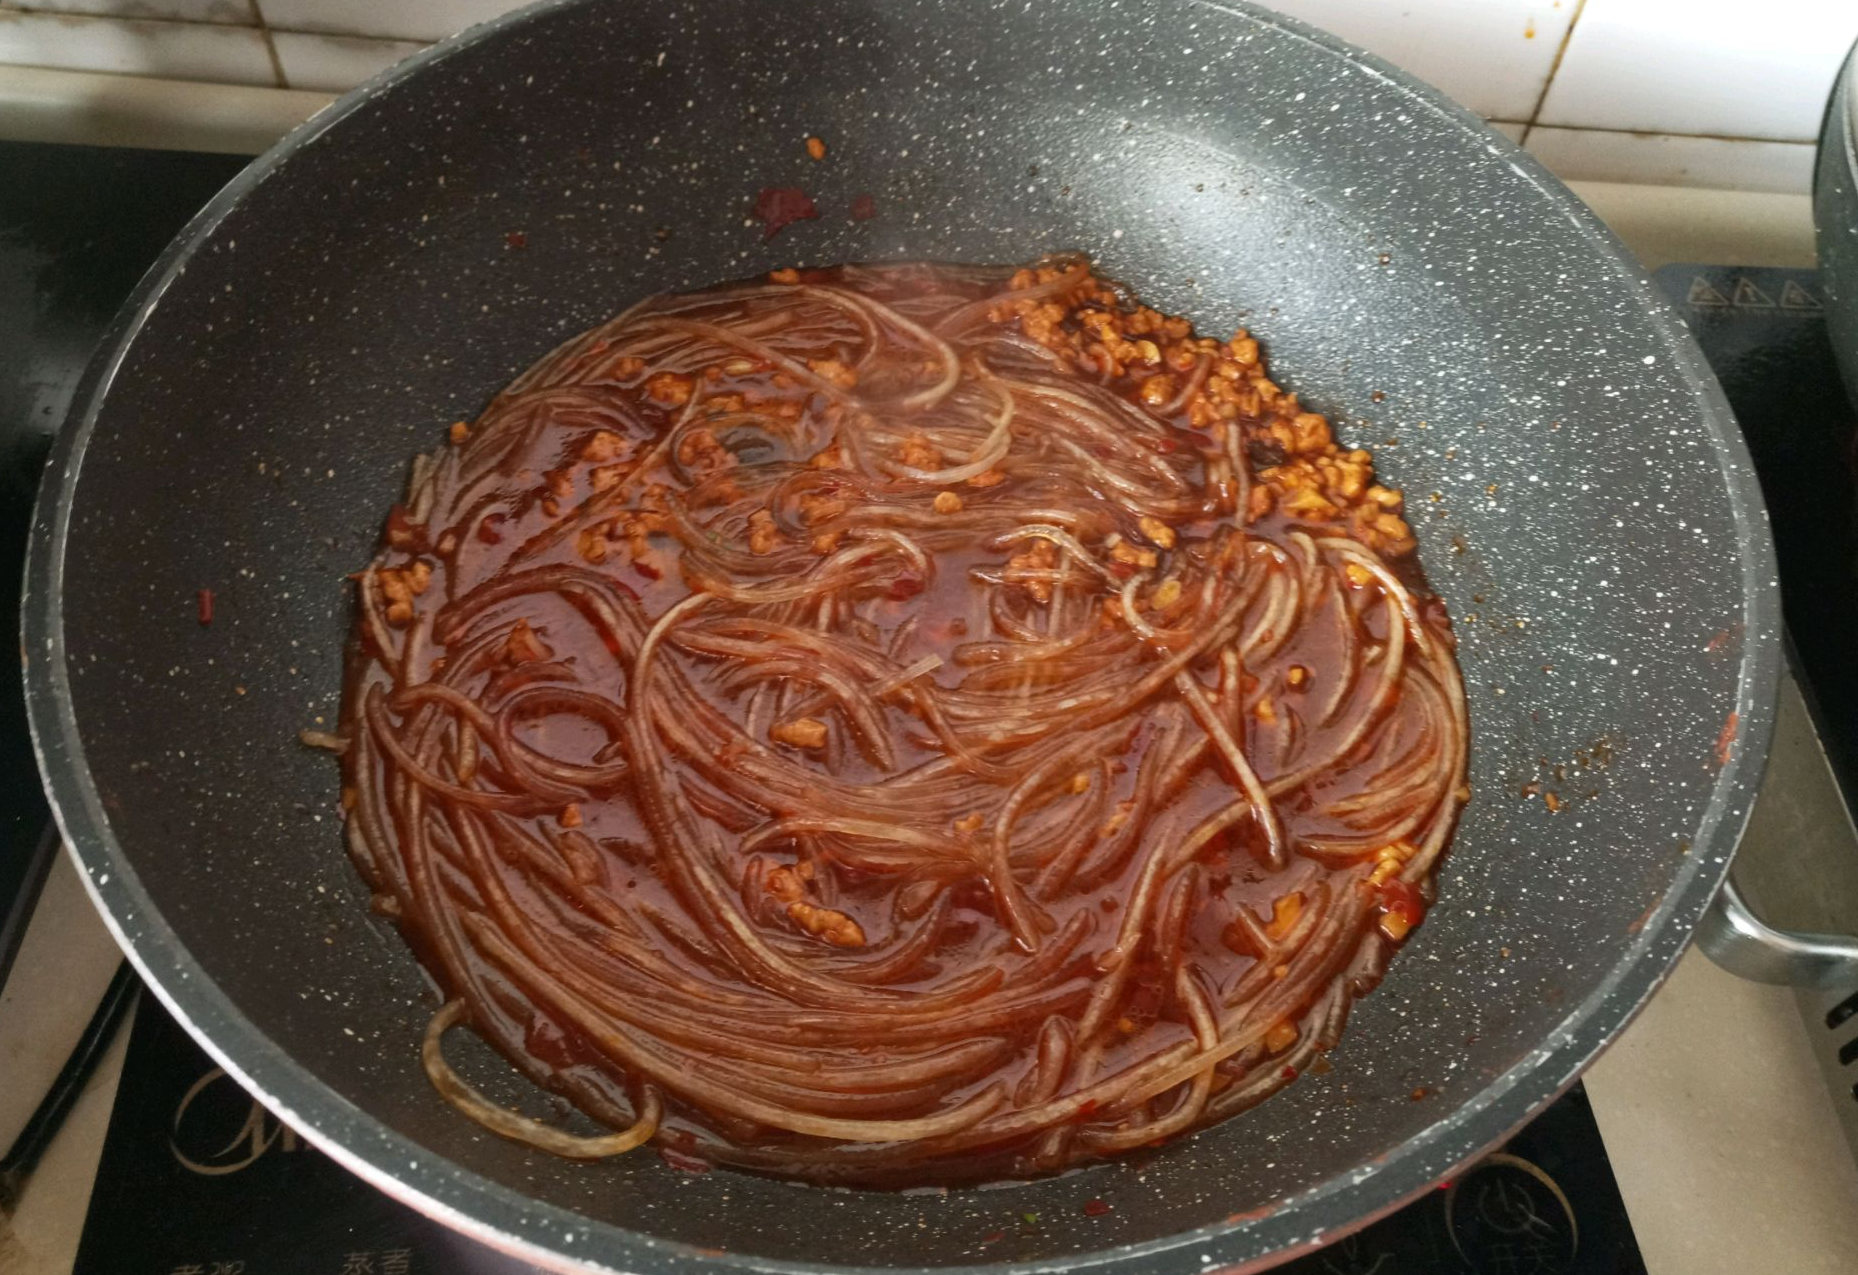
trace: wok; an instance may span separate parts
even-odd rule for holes
[[[529,9],[438,46],[343,99],[255,162],[184,230],[126,307],[93,366],[50,466],[28,569],[25,644],[31,714],[53,801],[102,908],[151,986],[229,1070],[314,1142],[374,1183],[480,1238],[552,1265],[644,1273],[911,1267],[1168,1272],[1260,1265],[1334,1238],[1403,1203],[1494,1143],[1560,1092],[1621,1028],[1681,951],[1722,877],[1760,774],[1778,662],[1775,572],[1757,483],[1703,358],[1617,242],[1532,160],[1429,89],[1313,30],[1243,5],[1049,0],[1043,4],[570,2]],[[1472,800],[1427,922],[1353,1021],[1325,1076],[1308,1076],[1255,1111],[1162,1149],[1052,1180],[935,1195],[823,1190],[731,1172],[680,1175],[647,1151],[593,1166],[544,1158],[482,1132],[432,1095],[416,1059],[433,992],[343,856],[332,766],[294,741],[299,728],[335,720],[350,591],[411,457],[554,344],[648,294],[798,263],[899,257],[1008,261],[1083,248],[1155,306],[1221,331],[1247,324],[1267,342],[1276,374],[1366,445],[1412,497],[1425,563],[1458,620],[1473,723]],[[765,242],[745,214],[761,186],[805,185],[823,212]],[[459,1067],[491,1093],[515,1097],[506,1066],[459,1043]],[[217,598],[210,627],[195,618],[201,588]],[[806,134],[828,140],[825,163],[805,158]],[[846,216],[867,191],[880,215]]]

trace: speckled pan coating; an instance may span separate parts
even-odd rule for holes
[[[660,1273],[919,1266],[1179,1272],[1260,1264],[1335,1237],[1417,1194],[1543,1106],[1617,1032],[1679,952],[1723,872],[1759,775],[1776,667],[1777,601],[1768,532],[1747,456],[1701,355],[1615,241],[1530,159],[1427,89],[1325,37],[1243,6],[1064,0],[1027,4],[651,2],[548,5],[448,42],[349,97],[262,158],[198,217],[125,310],[54,456],[32,551],[26,641],[32,715],[52,795],[94,889],[143,972],[221,1061],[319,1143],[374,1181],[482,1237],[555,1265]],[[1474,799],[1442,879],[1442,901],[1353,1023],[1332,1063],[1255,1111],[1159,1152],[1034,1185],[925,1195],[830,1192],[726,1172],[681,1176],[648,1152],[591,1167],[542,1158],[479,1132],[431,1095],[414,1056],[430,993],[397,937],[369,919],[333,814],[335,768],[293,743],[298,728],[334,718],[348,610],[344,573],[362,561],[410,458],[551,345],[641,296],[794,263],[901,257],[1006,261],[1082,247],[1158,307],[1262,335],[1281,379],[1340,421],[1410,493],[1426,562],[1459,621],[1474,724]],[[765,244],[744,216],[757,188],[803,184],[823,212]],[[868,190],[881,215],[852,222],[850,200]],[[218,597],[210,629],[194,617],[200,587]],[[805,158],[805,134],[831,145],[823,164]],[[497,1065],[466,1058],[495,1090]]]

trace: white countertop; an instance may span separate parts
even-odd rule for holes
[[[1693,950],[1636,1021],[1590,1071],[1585,1082],[1644,1258],[1651,1275],[1845,1275],[1858,1268],[1858,1167],[1840,1134],[1791,992],[1742,982],[1718,970]],[[116,965],[116,952],[68,860],[59,859],[0,1006],[0,1146],[12,1137],[82,1027]],[[1672,261],[1809,267],[1814,261],[1809,202],[1799,196],[1577,182],[1575,189],[1650,268]],[[0,1220],[0,1275],[62,1275],[70,1269],[119,1072],[126,1031],[118,1039],[26,1189],[15,1216]]]

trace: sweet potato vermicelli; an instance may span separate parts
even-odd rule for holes
[[[1400,497],[1269,378],[1248,335],[1217,343],[1132,302],[1073,257],[1021,269],[909,265],[831,268],[647,301],[548,355],[416,469],[378,559],[364,571],[342,739],[349,841],[357,863],[450,997],[427,1029],[425,1066],[445,1097],[496,1132],[566,1155],[598,1158],[653,1140],[681,1155],[840,1182],[909,1183],[1033,1174],[1152,1143],[1257,1103],[1328,1047],[1421,913],[1465,790],[1466,716],[1444,608],[1419,585]],[[451,1070],[440,1044],[462,1024],[610,1132],[572,1134],[495,1106]]]

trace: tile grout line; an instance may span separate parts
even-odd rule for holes
[[[291,88],[288,78],[284,71],[280,56],[277,50],[273,34],[261,10],[259,0],[248,0],[249,9],[263,40],[278,86],[287,90]]]
[[[137,26],[184,27],[224,31],[246,31],[255,29],[257,22],[216,20],[197,17],[154,14],[130,10],[114,11],[55,7],[50,4],[25,4],[17,0],[0,0],[0,12],[15,17],[40,17],[106,26],[116,25]]]
[[[76,20],[101,25],[183,27],[222,31],[257,31],[267,35],[274,33],[313,36],[337,42],[407,44],[428,47],[447,37],[428,38],[357,30],[353,31],[308,25],[273,27],[264,16],[259,0],[245,0],[252,16],[248,21],[218,20],[199,17],[154,14],[129,10],[111,11],[57,7],[48,3],[22,4],[20,0],[0,0],[0,14],[21,17],[39,17]]]
[[[1575,7],[1555,53],[1540,93],[1528,120],[1524,122],[1523,132],[1517,144],[1525,149],[1530,136],[1537,126],[1543,108],[1561,64],[1566,54],[1579,21],[1584,12],[1586,0],[1576,0]]]
[[[1785,138],[1751,135],[1612,128],[1598,125],[1550,125],[1491,117],[1488,122],[1516,124],[1524,128],[1559,132],[1590,133],[1629,137],[1647,140],[1662,138],[1717,141],[1733,143],[1755,143],[1771,145],[1816,147],[1816,139]]]

